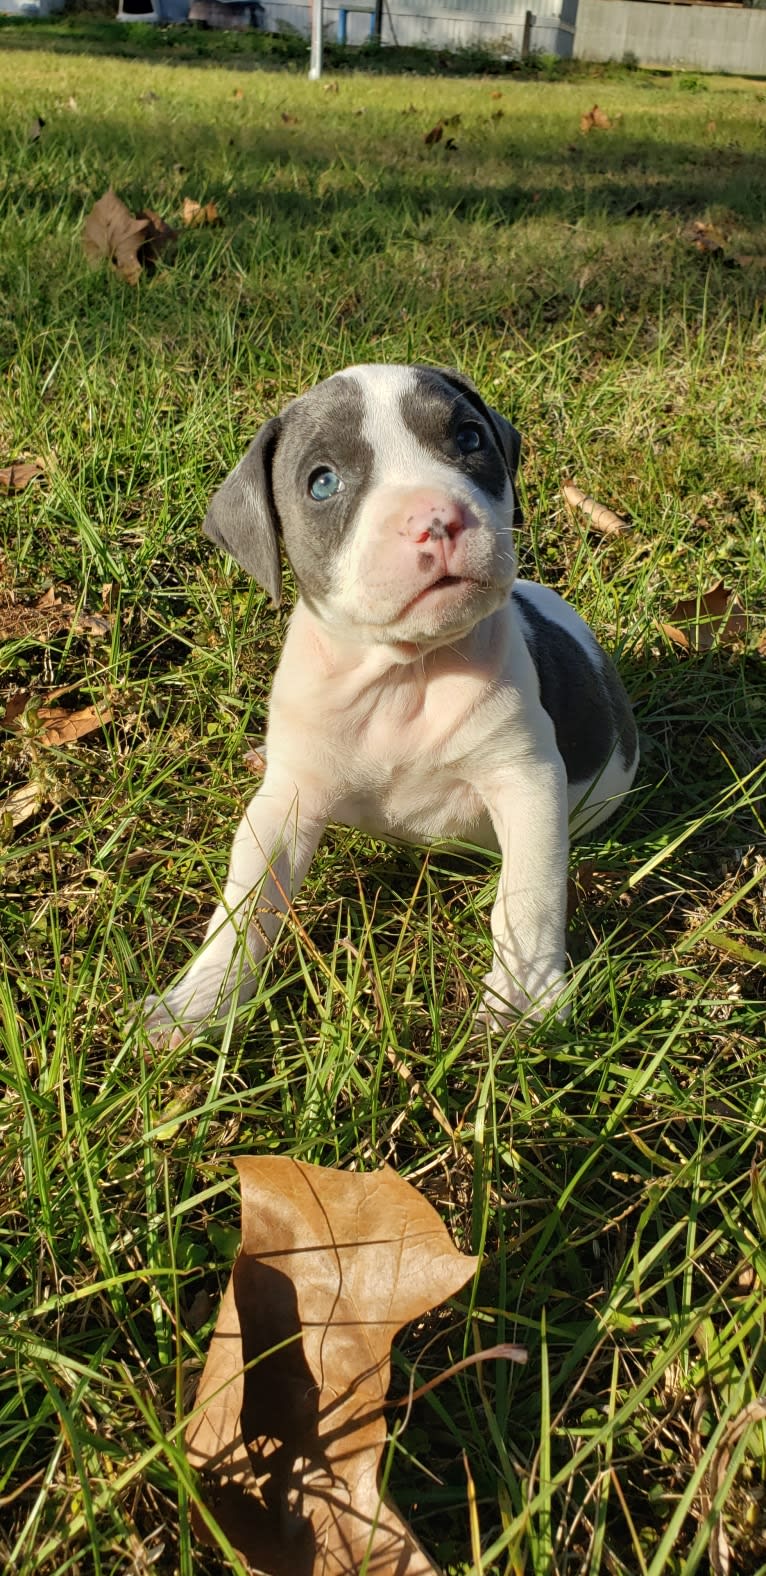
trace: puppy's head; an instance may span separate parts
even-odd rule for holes
[[[242,460],[213,498],[204,525],[205,533],[231,554],[279,602],[281,593],[280,536],[303,599],[325,624],[358,641],[436,645],[459,637],[506,600],[517,569],[511,529],[521,518],[514,489],[521,439],[509,422],[484,403],[471,381],[460,373],[425,367],[369,365],[350,368],[317,385],[262,428]]]

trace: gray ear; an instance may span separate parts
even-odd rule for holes
[[[524,518],[515,484],[520,459],[522,442],[521,435],[515,427],[495,409],[485,403],[471,379],[455,369],[447,368],[438,368],[444,379],[463,392],[479,412],[488,418],[501,451],[511,480],[514,486],[514,526],[524,524]]]
[[[203,524],[203,533],[234,558],[269,594],[275,607],[281,602],[281,574],[279,544],[279,520],[274,501],[272,485],[272,467],[274,453],[281,429],[281,419],[276,417],[266,423],[260,430],[244,456],[213,497]]]
[[[486,413],[490,421],[497,440],[503,454],[513,486],[514,494],[514,527],[524,524],[524,515],[519,501],[516,480],[521,455],[522,439],[521,434],[508,420],[492,407],[485,406]]]

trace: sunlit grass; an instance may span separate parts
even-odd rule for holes
[[[239,1227],[233,1156],[277,1152],[340,1167],[393,1163],[435,1202],[461,1247],[486,1254],[476,1286],[424,1333],[440,1337],[418,1368],[423,1379],[479,1344],[524,1340],[528,1366],[472,1369],[421,1401],[395,1450],[392,1487],[430,1553],[452,1574],[474,1569],[463,1449],[474,1485],[486,1572],[702,1572],[717,1517],[743,1571],[764,1568],[763,1431],[755,1413],[740,1437],[736,1420],[764,1387],[765,1217],[758,1167],[766,1101],[763,1031],[764,831],[763,525],[764,269],[698,255],[683,232],[690,217],[715,220],[733,253],[763,258],[766,103],[758,88],[711,78],[690,94],[668,78],[618,72],[597,83],[342,76],[333,95],[293,74],[131,61],[14,49],[3,56],[0,460],[43,455],[49,480],[1,503],[0,605],[32,606],[50,584],[77,605],[115,610],[110,637],[18,634],[0,649],[4,691],[68,689],[65,704],[109,703],[115,722],[68,751],[3,734],[7,788],[42,780],[45,805],[2,848],[3,1193],[0,1544],[8,1569],[26,1573],[225,1570],[233,1560],[192,1545],[187,1508],[198,1490],[179,1447]],[[329,834],[253,1001],[220,1041],[153,1053],[128,1028],[136,1002],[182,967],[201,938],[238,814],[255,784],[241,757],[263,732],[268,686],[286,621],[205,545],[198,529],[210,493],[266,416],[311,382],[352,361],[402,359],[461,365],[525,432],[523,565],[574,601],[619,658],[642,726],[643,768],[623,814],[573,855],[572,959],[578,982],[572,1024],[489,1045],[471,1035],[480,977],[487,967],[494,866],[474,855],[394,849],[339,829]],[[85,212],[106,187],[178,224],[184,194],[219,204],[223,227],[181,233],[175,257],[134,289],[87,267],[78,236]],[[687,659],[658,630],[677,600],[724,577],[753,617],[743,645]],[[587,536],[561,503],[568,476],[634,521],[624,538]],[[460,114],[455,152],[424,146],[423,135],[444,114]],[[582,138],[578,117],[597,97],[617,125]],[[423,1329],[401,1336],[399,1384],[425,1343]],[[34,114],[47,122],[37,143],[26,138]]]

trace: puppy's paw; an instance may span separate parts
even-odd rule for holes
[[[226,977],[218,967],[193,965],[177,985],[160,994],[148,997],[144,1006],[143,1029],[153,1046],[174,1049],[205,1030],[214,1030],[226,1017],[234,997],[241,999],[246,993],[243,987],[238,988],[234,983],[229,987]]]
[[[190,1005],[185,996],[184,989],[180,986],[161,995],[151,995],[146,1000],[142,1017],[138,1021],[150,1043],[157,1048],[175,1050],[200,1030],[204,1023],[204,1017],[192,1016],[189,1010]]]
[[[564,1023],[570,1017],[571,1003],[561,1000],[568,985],[566,974],[556,965],[545,971],[536,971],[534,980],[529,979],[527,989],[503,967],[496,964],[484,978],[484,992],[481,1006],[477,1014],[477,1024],[495,1033],[503,1033],[514,1024],[523,1025],[542,1021],[554,1011],[557,1021]]]

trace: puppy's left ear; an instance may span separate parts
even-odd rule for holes
[[[281,419],[277,417],[267,422],[259,431],[243,458],[226,479],[211,501],[203,525],[203,533],[233,557],[270,595],[274,606],[281,602],[281,574],[279,540],[279,519],[274,500],[272,482],[273,457],[281,430]]]
[[[451,368],[440,368],[441,375],[454,387],[460,390],[489,421],[505,462],[514,489],[514,527],[524,524],[524,516],[518,498],[516,479],[520,459],[522,443],[521,434],[507,419],[484,401],[472,380],[463,373]]]
[[[485,405],[485,410],[504,458],[513,487],[514,497],[514,526],[524,525],[524,516],[519,500],[516,482],[522,447],[522,438],[520,433],[508,420],[492,407]]]

